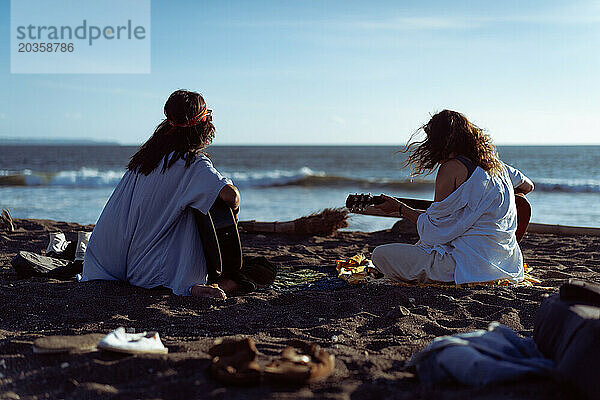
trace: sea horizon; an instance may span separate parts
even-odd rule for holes
[[[28,138],[24,139],[9,137],[0,137],[0,146],[26,146],[30,145],[35,146],[62,146],[111,146],[134,147],[142,145],[144,141],[137,143],[124,143],[113,141],[104,141],[91,138],[83,138],[79,139],[71,138]],[[206,147],[346,147],[356,147],[360,146],[375,147],[404,147],[407,143],[312,143],[216,143]],[[600,143],[554,143],[550,144],[528,143],[493,143],[497,147],[600,147]]]

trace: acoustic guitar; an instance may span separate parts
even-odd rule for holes
[[[380,211],[376,210],[366,210],[368,206],[378,205],[385,201],[381,196],[373,196],[370,194],[355,194],[347,196],[346,205],[347,209],[351,212],[366,215],[394,217],[398,219],[399,215],[387,215]],[[515,200],[517,211],[517,222],[516,239],[520,242],[526,231],[531,217],[531,205],[522,193],[515,193]],[[426,210],[434,201],[408,198],[396,198],[411,208],[422,210]]]
[[[225,269],[230,272],[239,271],[242,266],[242,248],[237,225],[237,221],[232,210],[222,199],[218,197],[206,215],[198,210],[192,208],[200,234],[208,271],[208,282],[212,283],[216,282],[223,272],[225,264],[227,266]]]

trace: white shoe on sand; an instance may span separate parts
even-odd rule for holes
[[[77,245],[75,253],[75,261],[83,261],[91,233],[91,232],[78,231],[78,236]]]
[[[57,232],[49,232],[49,243],[46,252],[47,255],[51,253],[58,254],[62,253],[66,248],[70,242],[66,240],[65,234],[59,231]]]
[[[131,354],[163,354],[168,353],[168,350],[162,343],[157,332],[127,333],[124,327],[119,327],[101,339],[97,346],[100,349]]]

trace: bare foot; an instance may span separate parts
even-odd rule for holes
[[[225,299],[227,298],[226,294],[216,283],[211,285],[196,285],[192,287],[191,292],[192,296],[196,297]]]

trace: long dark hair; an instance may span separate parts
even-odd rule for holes
[[[163,120],[156,128],[153,134],[139,149],[131,158],[127,166],[128,170],[148,175],[158,167],[162,160],[163,164],[161,172],[165,172],[170,167],[179,159],[184,159],[187,168],[195,160],[197,155],[207,146],[211,144],[214,137],[215,128],[209,117],[195,126],[187,127],[172,126],[169,121],[179,124],[183,124],[194,119],[199,113],[207,107],[203,97],[198,93],[185,90],[177,90],[170,95],[164,106],[164,113],[167,119]],[[169,159],[168,155],[173,152],[173,156]]]
[[[495,147],[492,143],[491,137],[480,128],[471,122],[461,113],[449,110],[444,110],[432,116],[429,122],[418,129],[401,152],[410,153],[404,166],[411,166],[412,176],[431,173],[441,163],[450,158],[452,153],[465,156],[471,160],[475,166],[479,166],[490,174],[495,175],[499,174],[502,167]],[[426,138],[422,140],[415,140],[422,130],[426,134]]]

